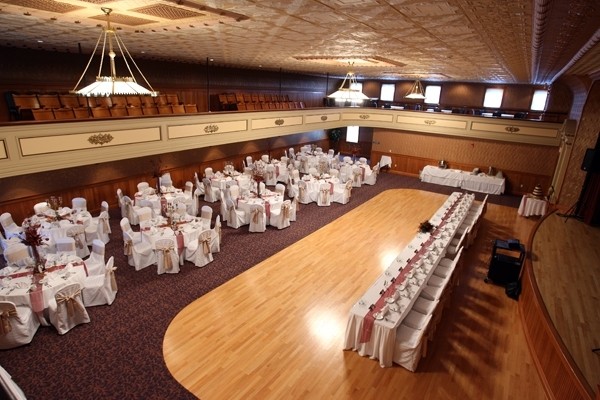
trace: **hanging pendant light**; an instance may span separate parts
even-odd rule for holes
[[[417,79],[412,85],[410,90],[409,90],[405,96],[405,98],[414,99],[425,99],[425,96],[423,88],[421,82]]]
[[[110,24],[110,15],[112,9],[104,7],[100,9],[105,13],[107,20],[107,26],[101,33],[88,63],[79,80],[71,92],[81,96],[94,97],[105,97],[113,95],[138,95],[157,96],[158,92],[154,90],[144,76],[127,49],[124,44]],[[99,69],[95,82],[81,89],[77,90],[77,88],[83,79],[92,61],[98,47],[102,39],[102,50]],[[121,77],[116,75],[115,59],[116,55],[113,46],[113,39],[117,46],[129,72],[130,76]],[[105,48],[108,43],[108,51],[110,72],[109,76],[102,76],[102,69],[105,52]],[[132,64],[150,89],[148,89],[138,84],[131,70],[130,63]]]
[[[348,101],[352,104],[356,104],[361,103],[365,100],[369,100],[369,97],[363,94],[361,90],[358,89],[358,85],[355,74],[352,72],[348,72],[345,77],[339,89],[335,92],[327,96],[329,98],[333,98],[337,102],[344,103]],[[348,82],[348,87],[343,87],[347,84],[345,83]]]

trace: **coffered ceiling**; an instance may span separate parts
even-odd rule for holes
[[[600,0],[239,0],[0,0],[0,46],[20,47],[65,52],[91,54],[102,29],[106,24],[106,17],[101,8],[111,8],[111,23],[133,57],[194,63],[204,63],[211,59],[218,65],[336,75],[343,75],[351,68],[360,78],[407,79],[418,77],[425,80],[469,81],[547,84],[566,74],[588,75],[597,80],[600,69]]]

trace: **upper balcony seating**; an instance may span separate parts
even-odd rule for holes
[[[23,94],[7,92],[5,96],[9,109],[11,120],[19,121],[50,120],[75,120],[93,118],[140,117],[145,115],[198,113],[197,104],[186,104],[180,101],[177,94],[163,94],[156,97],[142,96],[81,97],[73,94],[47,93],[31,93]]]

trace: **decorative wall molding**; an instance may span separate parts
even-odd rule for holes
[[[237,120],[233,121],[216,121],[212,123],[200,124],[178,125],[172,125],[168,126],[168,139],[176,139],[196,137],[217,134],[221,134],[235,132],[247,131],[248,127],[248,123],[247,120]]]
[[[559,146],[561,124],[535,121],[489,118],[460,114],[456,115],[426,112],[368,108],[320,108],[247,112],[225,112],[144,118],[116,118],[112,119],[60,122],[17,123],[0,126],[0,133],[4,146],[0,146],[0,157],[3,167],[0,171],[0,178],[30,173],[157,154],[307,132],[321,132],[325,138],[325,130],[353,125],[453,136],[457,136],[547,146]],[[518,127],[519,131],[507,132],[506,126]]]
[[[7,159],[8,157],[8,156],[6,148],[6,144],[5,140],[0,140],[0,160],[3,159]]]
[[[160,131],[158,128],[147,128],[141,129],[116,130],[109,133],[105,132],[56,135],[51,135],[31,137],[24,137],[18,138],[19,146],[21,151],[20,154],[24,157],[54,153],[71,152],[77,150],[83,150],[93,148],[97,148],[101,141],[104,148],[112,146],[136,144],[161,140]]]

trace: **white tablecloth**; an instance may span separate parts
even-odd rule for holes
[[[7,276],[0,277],[0,301],[11,301],[16,305],[29,306],[35,312],[43,325],[49,325],[44,316],[44,310],[47,309],[49,302],[59,290],[71,283],[79,283],[83,289],[86,276],[86,270],[82,259],[76,256],[60,256],[52,254],[47,255],[46,268],[54,272],[46,272],[41,282],[35,280],[31,268],[23,268],[13,271]]]
[[[545,215],[547,208],[547,201],[543,199],[538,199],[531,197],[525,194],[522,198],[518,211],[518,214],[526,217],[540,215]]]
[[[445,254],[446,248],[465,217],[474,197],[470,195],[462,195],[457,192],[451,195],[430,220],[433,225],[439,227],[433,233],[434,237],[429,234],[418,233],[396,258],[386,270],[351,309],[346,329],[344,348],[355,350],[361,355],[377,359],[382,367],[390,367],[393,361],[396,336],[396,330],[410,310],[440,260]],[[406,289],[395,303],[390,303],[390,310],[383,319],[375,319],[370,336],[368,340],[362,340],[363,334],[371,308],[378,312],[387,301],[383,300],[393,286],[406,284]],[[443,216],[453,205],[452,214]]]
[[[505,179],[483,174],[474,175],[470,172],[453,169],[443,169],[436,166],[425,166],[422,171],[420,177],[423,182],[433,183],[447,186],[458,187],[466,190],[492,194],[503,194],[505,190]]]

